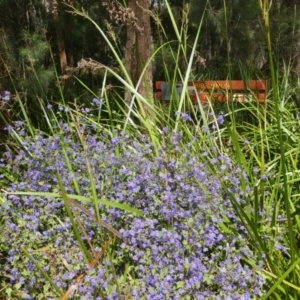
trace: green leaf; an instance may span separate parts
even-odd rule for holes
[[[231,234],[231,232],[228,228],[223,222],[219,222],[218,225],[220,226],[221,230],[227,234]]]
[[[20,283],[16,283],[14,286],[15,289],[18,290],[21,288],[22,284]]]
[[[43,289],[44,293],[47,293],[48,292],[50,287],[50,283],[48,282],[44,285]]]
[[[13,290],[11,288],[7,288],[5,291],[8,296],[11,297],[11,294]]]
[[[125,211],[130,212],[134,214],[139,216],[143,216],[143,212],[128,205],[123,203],[115,202],[107,200],[99,199],[96,200],[98,204],[102,204],[111,207],[119,208]],[[17,192],[7,192],[4,194],[11,195],[29,195],[34,196],[51,197],[62,198],[60,194],[59,193],[45,192],[21,192],[15,191]],[[67,197],[71,199],[79,200],[89,202],[94,202],[91,198],[79,195],[66,194]]]
[[[185,285],[183,281],[180,281],[176,283],[177,289],[185,288],[184,287]]]

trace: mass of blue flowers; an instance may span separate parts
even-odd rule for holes
[[[218,167],[219,174],[211,172],[208,164],[202,162],[189,151],[189,144],[181,149],[181,135],[164,130],[166,143],[155,156],[154,145],[142,136],[134,138],[121,132],[114,132],[114,137],[104,133],[96,136],[84,126],[80,130],[85,135],[84,148],[82,140],[74,138],[74,129],[67,124],[60,124],[65,132],[49,137],[40,132],[34,137],[24,137],[22,150],[6,152],[1,162],[1,168],[10,167],[18,176],[7,192],[23,191],[59,193],[59,175],[67,194],[78,194],[77,185],[82,196],[92,197],[90,171],[98,198],[126,204],[143,212],[143,217],[120,209],[99,204],[101,218],[122,234],[125,240],[116,239],[108,255],[93,268],[88,268],[75,236],[62,198],[32,195],[9,195],[8,200],[0,206],[6,224],[2,234],[2,240],[7,253],[7,259],[2,267],[12,285],[21,292],[24,299],[56,299],[55,294],[52,287],[35,263],[22,252],[21,247],[25,248],[44,272],[50,276],[57,287],[65,292],[85,269],[86,275],[73,294],[72,299],[185,299],[259,299],[263,292],[264,279],[256,270],[261,266],[252,264],[255,255],[249,247],[230,201],[229,194],[234,195],[237,201],[243,201],[246,191],[241,189],[241,178],[247,180],[244,172],[227,157],[222,155],[211,159],[210,164]],[[74,214],[81,230],[82,238],[91,252],[98,252],[112,234],[79,208]],[[224,229],[234,222],[240,233]],[[90,211],[94,212],[93,203],[79,202]],[[23,127],[19,122],[14,130],[22,133]]]

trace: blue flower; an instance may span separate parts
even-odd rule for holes
[[[8,101],[10,100],[10,95],[12,94],[8,91],[5,91],[4,94],[3,100]]]
[[[193,122],[193,119],[192,118],[188,113],[176,111],[175,114],[175,116],[179,116],[178,115],[183,119],[190,122]]]
[[[100,97],[101,100],[100,100],[97,98],[93,98],[92,102],[98,107],[98,110],[101,110],[102,106],[104,103],[105,102],[101,101],[103,98],[104,97]]]
[[[225,122],[224,119],[224,113],[221,111],[218,116],[217,119],[218,124],[221,125]]]

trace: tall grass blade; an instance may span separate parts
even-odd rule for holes
[[[268,299],[272,294],[279,286],[290,273],[295,270],[295,269],[300,262],[300,258],[298,258],[289,268],[285,273],[280,276],[276,282],[271,288],[262,298],[262,300]],[[295,292],[300,290],[300,288],[295,286],[295,285],[290,283],[289,286],[292,286],[295,290]]]
[[[22,247],[20,247],[24,254],[29,258],[39,271],[46,279],[51,285],[53,288],[56,295],[60,297],[64,294],[63,293],[56,285],[51,278],[43,269],[39,264],[32,256],[28,251],[28,250],[21,246]]]
[[[64,202],[66,211],[70,220],[76,238],[78,242],[82,252],[88,264],[91,260],[92,260],[92,258],[83,241],[77,225],[74,220],[73,214],[72,213],[68,202],[68,198],[64,187],[62,181],[62,180],[59,174],[57,174],[58,181],[60,190],[61,192],[61,196]]]

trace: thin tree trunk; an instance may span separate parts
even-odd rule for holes
[[[4,55],[3,54],[5,53],[0,52],[0,78],[2,78],[6,75],[3,74],[6,74],[6,69],[4,63],[4,58],[3,60]],[[4,28],[1,28],[0,31],[0,45],[6,45],[5,39]],[[0,93],[1,91],[1,81],[0,83]]]
[[[127,39],[125,51],[124,64],[128,73],[131,77],[133,84],[136,85],[142,72],[152,53],[152,42],[151,33],[150,16],[148,10],[149,0],[128,0],[128,8],[134,11],[135,19],[131,20],[130,24],[127,24]],[[149,103],[153,103],[153,90],[152,63],[150,63],[146,70],[144,77],[137,89],[140,95],[144,97]],[[125,100],[128,106],[131,104],[132,98],[130,91],[125,91]],[[151,115],[149,107],[145,104],[143,107],[147,117],[149,118]]]
[[[300,75],[300,56],[299,52],[300,48],[300,30],[299,25],[297,25],[296,36],[294,42],[292,53],[293,53],[292,57],[294,64],[293,68],[294,72],[298,75]],[[295,10],[297,10],[297,17],[299,17],[299,10],[300,0],[286,0],[282,2],[292,13]],[[290,31],[291,31],[290,29],[289,33],[290,35]]]
[[[58,8],[54,11],[53,16],[53,17],[55,24],[57,37],[59,56],[59,58],[61,70],[62,75],[66,73],[67,63],[67,57],[66,53],[64,40],[62,31],[59,25],[59,19],[58,12]]]

